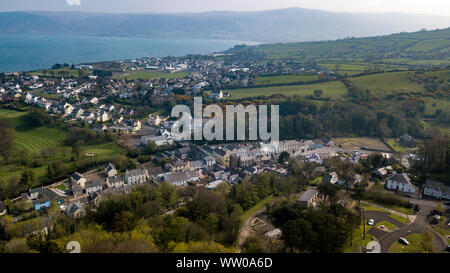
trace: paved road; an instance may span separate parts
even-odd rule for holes
[[[394,242],[398,241],[400,237],[404,237],[410,234],[415,233],[422,233],[426,231],[431,231],[434,236],[434,243],[436,251],[440,253],[445,252],[446,242],[439,236],[433,231],[429,227],[427,217],[425,213],[420,213],[416,219],[412,224],[403,227],[399,229],[387,234],[383,237],[378,240],[381,246],[381,253],[388,253],[389,249]]]
[[[406,226],[406,225],[390,217],[390,214],[386,212],[374,211],[369,211],[365,212],[365,217],[366,221],[370,219],[374,219],[375,225],[380,222],[387,221],[385,222],[389,222],[400,228]]]

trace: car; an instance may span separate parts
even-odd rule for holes
[[[401,237],[399,238],[399,242],[405,245],[409,245],[410,244],[409,241],[408,242],[405,238]]]
[[[450,246],[447,246],[446,249],[447,252],[450,252]]]
[[[373,226],[375,223],[374,219],[369,219],[367,223],[368,225]]]

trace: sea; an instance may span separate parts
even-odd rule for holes
[[[0,72],[8,73],[13,72],[29,71],[50,68],[53,64],[58,63],[78,64],[83,63],[130,59],[142,57],[151,57],[182,56],[190,54],[207,54],[222,51],[231,48],[235,45],[245,44],[250,45],[254,45],[257,43],[245,41],[221,40],[191,39],[166,39],[123,37],[109,37],[87,36],[62,35],[25,34],[15,33],[0,33]]]

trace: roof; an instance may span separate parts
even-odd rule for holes
[[[405,173],[401,174],[397,173],[393,173],[388,177],[388,181],[389,180],[395,181],[399,183],[410,184],[410,178]]]
[[[182,181],[189,180],[197,178],[199,178],[198,174],[197,174],[194,172],[172,172],[164,175],[164,180],[171,183],[173,182],[177,182]]]
[[[95,181],[90,181],[85,183],[85,187],[86,189],[88,188],[101,187],[102,185],[100,181],[98,180],[93,180]]]
[[[71,179],[72,178],[77,181],[81,179],[82,178],[84,178],[83,175],[77,172],[75,172],[75,173],[71,175]]]
[[[105,167],[105,171],[110,172],[108,171],[114,170],[116,169],[114,165],[111,163],[106,163],[104,167]]]
[[[299,201],[302,202],[308,202],[315,198],[318,193],[318,191],[314,189],[309,189],[300,196]]]
[[[120,175],[119,176],[109,177],[108,176],[107,180],[109,183],[113,183],[124,182],[124,177]]]
[[[145,175],[147,174],[145,169],[141,168],[137,169],[131,170],[127,170],[127,172],[126,172],[128,177],[133,176],[138,176]]]

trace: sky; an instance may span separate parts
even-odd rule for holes
[[[28,11],[32,10],[61,11],[83,11],[113,13],[158,13],[191,12],[201,12],[215,10],[222,10],[245,11],[277,9],[284,8],[295,7],[341,12],[398,12],[430,14],[450,16],[450,0],[225,0],[112,0],[0,0],[0,11]]]

